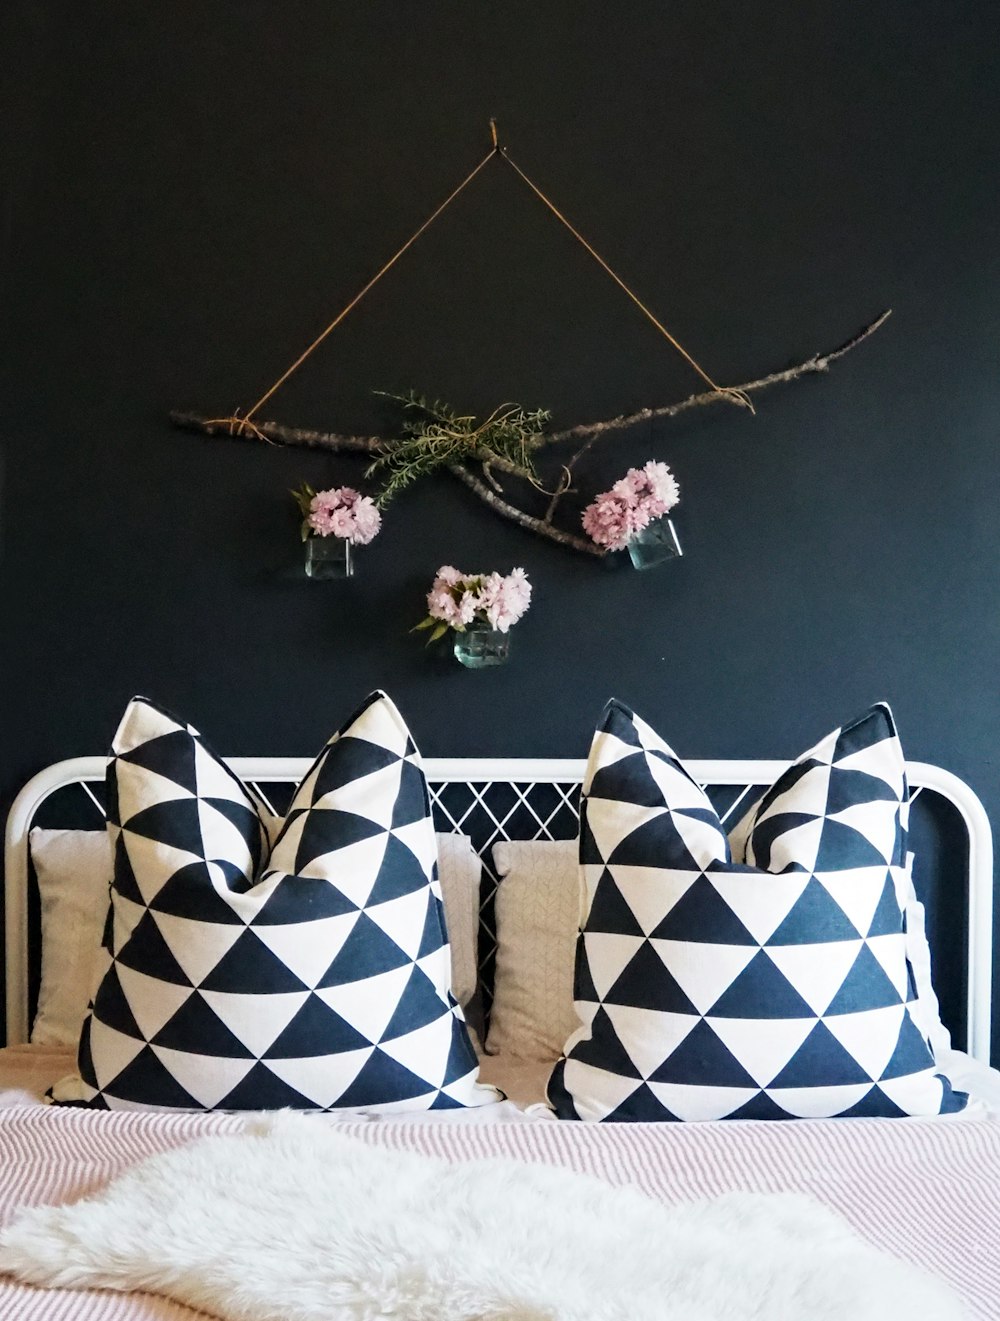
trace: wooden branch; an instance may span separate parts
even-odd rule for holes
[[[878,330],[892,313],[890,308],[845,343],[825,354],[816,354],[801,363],[725,391],[706,391],[669,405],[639,411],[530,438],[528,445],[532,452],[547,446],[578,439],[584,442],[563,466],[563,477],[551,497],[544,518],[533,517],[502,498],[502,489],[492,474],[492,469],[526,480],[542,491],[533,472],[487,450],[470,449],[465,460],[447,465],[449,471],[497,513],[533,533],[580,552],[599,557],[608,553],[591,541],[555,527],[553,519],[562,496],[571,489],[574,465],[601,437],[642,423],[671,418],[690,410],[724,400],[738,402],[737,395],[748,395],[810,375],[827,371],[831,364],[847,354]],[[329,452],[365,454],[377,458],[390,456],[395,442],[393,438],[348,435],[287,426],[276,422],[241,422],[239,418],[208,417],[199,413],[174,411],[169,420],[178,428],[216,435],[325,450]],[[482,480],[466,468],[466,462],[479,462],[486,480]]]
[[[707,391],[689,397],[675,404],[654,408],[646,408],[633,413],[598,422],[583,424],[544,436],[541,443],[550,444],[587,438],[589,443],[606,433],[626,429],[639,423],[673,417],[694,408],[722,401],[735,402],[728,394],[717,391]],[[844,356],[878,330],[892,313],[888,308],[878,318],[841,346],[824,354],[817,354],[797,365],[732,388],[745,394],[752,394],[778,384],[791,382],[803,376],[827,371],[831,363]]]
[[[502,499],[482,481],[460,464],[449,465],[449,471],[463,483],[491,508],[502,516],[512,520],[525,529],[569,548],[594,556],[601,557],[607,553],[605,549],[586,539],[558,529],[547,520],[533,517]]]
[[[277,444],[323,449],[334,452],[364,453],[380,456],[388,451],[387,441],[375,436],[351,436],[286,426],[272,421],[254,422],[252,430],[240,431],[230,418],[209,418],[202,414],[190,412],[174,411],[170,413],[170,423],[181,429],[200,432],[212,436],[219,435],[229,437],[258,440],[262,437],[267,441]]]

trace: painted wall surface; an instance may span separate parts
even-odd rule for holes
[[[154,5],[8,0],[4,8],[2,281],[2,800],[49,760],[104,749],[126,698],[141,690],[190,718],[226,753],[310,754],[373,686],[391,691],[428,755],[583,755],[604,699],[619,694],[689,756],[790,756],[879,697],[892,701],[909,756],[941,762],[971,782],[1000,825],[1000,611],[997,151],[1000,10],[981,0],[866,4],[566,0],[339,4],[249,0]],[[500,522],[445,476],[397,503],[353,582],[320,586],[302,577],[289,487],[358,479],[355,461],[175,433],[164,421],[170,407],[246,407],[484,153],[493,113],[514,153],[719,381],[735,384],[838,344],[889,305],[891,323],[827,376],[761,398],[756,419],[722,407],[606,442],[591,475],[596,487],[653,454],[671,462],[684,492],[677,518],[685,559],[650,574],[607,570]],[[335,334],[269,410],[283,421],[372,431],[392,423],[373,390],[417,387],[479,412],[509,399],[552,409],[559,426],[681,398],[699,385],[690,371],[510,173],[492,166]],[[446,561],[470,569],[525,565],[535,582],[535,605],[515,633],[515,662],[498,672],[468,673],[409,635],[433,570]]]

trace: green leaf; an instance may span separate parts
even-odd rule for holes
[[[419,623],[413,627],[410,631],[419,631],[431,628],[438,622],[433,616],[429,615]]]
[[[439,621],[437,626],[429,636],[427,645],[436,641],[442,637],[448,632],[449,627],[444,621]]]

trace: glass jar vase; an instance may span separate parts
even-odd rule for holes
[[[456,659],[464,666],[475,669],[505,664],[508,660],[510,648],[510,634],[492,628],[487,624],[472,623],[460,632],[456,631],[453,648]]]
[[[634,535],[626,545],[634,568],[641,570],[652,567],[668,559],[678,557],[683,553],[671,520],[664,516],[652,521],[643,529]]]
[[[354,548],[351,542],[344,538],[330,535],[328,536],[310,536],[305,542],[305,572],[311,579],[339,579],[352,576],[354,571]]]

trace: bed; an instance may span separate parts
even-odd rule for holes
[[[952,919],[935,923],[946,959],[962,959],[962,1003],[949,1005],[950,1027],[962,1048],[949,1050],[936,1063],[974,1102],[962,1114],[931,1119],[667,1124],[569,1124],[556,1122],[541,1103],[550,1065],[485,1055],[480,1075],[506,1092],[507,1100],[472,1111],[377,1117],[347,1113],[333,1119],[340,1131],[382,1148],[425,1153],[458,1162],[496,1155],[589,1173],[615,1185],[632,1185],[668,1204],[729,1192],[807,1191],[835,1209],[866,1239],[890,1253],[922,1264],[955,1288],[973,1317],[1000,1317],[1000,1242],[995,1228],[1000,1202],[1000,1075],[989,1068],[993,862],[990,830],[983,807],[968,786],[943,769],[922,763],[907,764],[919,845],[917,887]],[[224,1114],[107,1113],[41,1105],[45,1090],[72,1066],[72,1052],[28,1042],[37,980],[38,917],[27,836],[33,824],[100,824],[105,759],[88,757],[57,763],[29,781],[11,808],[5,840],[6,994],[8,1045],[0,1054],[0,1218],[22,1205],[69,1200],[100,1186],[147,1154],[176,1148],[201,1135],[240,1132],[243,1117]],[[577,797],[585,763],[562,760],[427,760],[425,764],[438,829],[468,834],[483,862],[478,967],[488,1017],[496,953],[496,875],[491,848],[500,840],[571,840],[578,827]],[[152,1295],[34,1289],[0,1279],[0,1317],[94,1319],[192,1317],[199,1313]],[[730,820],[783,770],[784,763],[768,761],[701,761],[688,766]],[[281,808],[282,796],[309,765],[296,759],[251,758],[231,761],[234,772]]]

